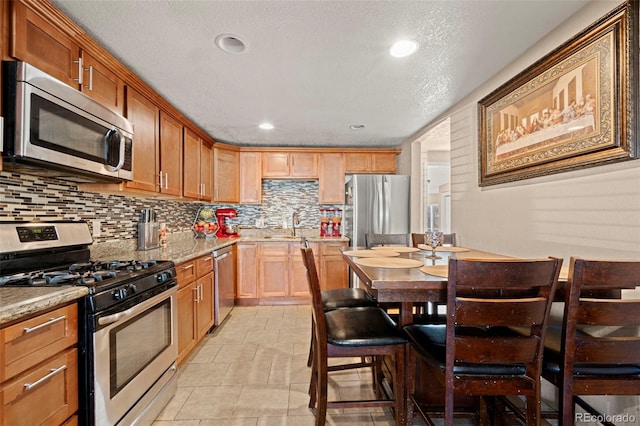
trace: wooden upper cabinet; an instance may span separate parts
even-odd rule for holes
[[[124,114],[124,83],[118,76],[92,56],[86,52],[82,50],[82,65],[83,71],[82,78],[81,91],[99,102],[103,105],[108,107],[120,114]]]
[[[200,149],[200,182],[202,186],[201,199],[205,201],[213,201],[213,146],[203,140]]]
[[[239,162],[240,160],[240,203],[253,204],[260,204],[262,201],[262,186],[261,163],[261,152],[240,152]]]
[[[320,204],[340,204],[344,203],[345,173],[345,162],[343,154],[339,153],[326,153],[320,155],[319,166],[319,187],[318,200]]]
[[[290,155],[290,172],[289,176],[293,178],[301,177],[302,178],[318,178],[318,153],[310,153],[292,152]]]
[[[180,196],[182,193],[182,168],[183,136],[183,127],[180,122],[162,111],[160,113],[160,178],[160,192],[164,194]]]
[[[200,179],[201,155],[201,151],[202,139],[189,128],[185,128],[183,146],[183,159],[184,163],[183,167],[184,171],[183,180],[183,196],[192,198],[200,199],[202,191]]]
[[[11,55],[17,59],[27,62],[67,84],[78,89],[82,71],[82,65],[80,57],[80,48],[78,44],[46,20],[23,4],[17,1],[11,2],[14,33],[11,45]]]
[[[346,165],[346,173],[395,173],[396,169],[396,153],[376,153],[365,152],[361,153],[345,153]]]
[[[262,178],[318,178],[318,153],[296,152],[264,152],[262,155]]]
[[[214,188],[213,201],[218,202],[238,203],[240,200],[240,153],[236,150],[227,149],[215,146],[214,149],[214,162],[213,166],[214,180]]]
[[[159,188],[159,169],[160,165],[159,138],[159,108],[142,95],[128,87],[127,91],[127,106],[125,115],[134,125],[133,161],[133,180],[126,183],[128,188],[157,192]]]
[[[199,200],[210,201],[212,200],[213,187],[212,182],[212,147],[193,131],[186,127],[184,131],[183,152],[183,196]]]

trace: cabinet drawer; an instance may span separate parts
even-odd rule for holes
[[[78,410],[78,400],[77,349],[73,348],[59,354],[4,385],[1,392],[3,405],[2,426],[19,425],[61,424]]]
[[[213,255],[206,255],[196,259],[196,269],[197,277],[199,278],[209,273],[213,270]]]
[[[264,243],[258,245],[259,249],[259,256],[288,256],[289,252],[289,243]]]
[[[196,279],[196,265],[195,260],[191,261],[185,262],[176,266],[176,272],[178,283],[180,288],[192,282]]]
[[[322,256],[341,256],[341,248],[345,247],[347,243],[341,242],[324,242],[321,244],[322,250]]]
[[[77,343],[78,337],[78,319],[77,304],[71,304],[10,326],[0,331],[3,335],[0,360],[4,360],[1,366],[0,382],[9,379],[57,353]]]

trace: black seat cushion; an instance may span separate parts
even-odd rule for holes
[[[563,362],[561,354],[561,348],[562,326],[558,325],[550,325],[547,329],[545,340],[545,350],[543,360],[543,369],[555,374],[559,374],[561,370],[561,366]],[[640,375],[640,365],[636,364],[574,364],[574,373],[577,375],[628,375],[633,376]],[[582,335],[588,335],[577,329],[577,334]]]
[[[446,364],[446,324],[414,324],[403,327],[413,347],[421,358],[444,371]],[[457,363],[454,367],[454,374],[497,375],[520,375],[525,374],[525,367],[521,364],[481,364]],[[461,327],[456,328],[456,333],[468,336],[486,336],[494,333],[490,330],[476,327]]]
[[[327,329],[327,340],[329,344],[340,346],[375,346],[405,344],[407,340],[403,333],[396,326],[386,313],[381,308],[375,307],[355,307],[357,308],[341,309],[326,312],[325,314]]]
[[[365,290],[357,288],[344,288],[340,289],[326,290],[321,292],[322,301],[325,311],[343,308],[359,307],[366,306],[377,306],[376,302]]]

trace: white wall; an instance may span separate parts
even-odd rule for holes
[[[575,35],[619,4],[619,1],[593,1],[526,52],[517,60],[472,93],[445,114],[426,127],[425,131],[446,117],[451,116],[451,162],[452,232],[456,232],[461,245],[522,257],[555,256],[563,257],[567,265],[570,256],[614,258],[640,258],[640,159],[482,188],[478,187],[478,173],[477,102],[521,71]],[[640,424],[640,410],[637,398],[609,397],[590,400],[607,414],[629,413],[635,416],[636,424]],[[403,148],[406,152],[417,152],[412,143],[425,132],[419,132],[413,140],[406,142]],[[543,395],[548,399],[553,398],[552,389],[547,387]],[[414,209],[420,204],[412,202],[412,218],[420,214]],[[414,157],[411,169],[414,174],[418,169]]]

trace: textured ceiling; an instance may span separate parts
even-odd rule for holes
[[[118,0],[52,0],[57,6],[198,126],[218,141],[247,146],[311,146],[386,147],[399,145],[523,53],[526,49],[586,4],[587,0],[308,1]],[[214,44],[219,34],[232,34],[243,40],[249,48],[243,55],[228,55]],[[399,38],[411,38],[420,42],[420,49],[412,57],[397,59],[388,54],[389,46]],[[267,120],[276,127],[269,131],[259,130],[258,123]],[[350,130],[351,124],[365,124],[364,129]]]

